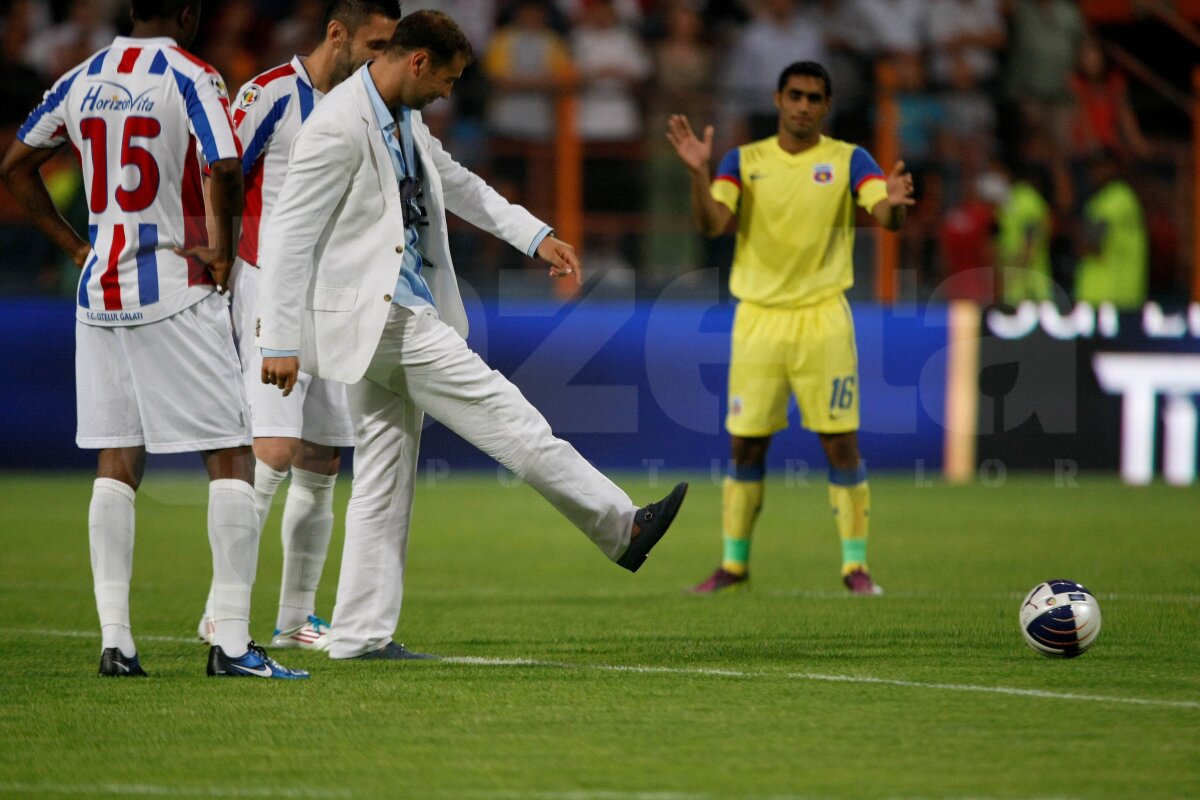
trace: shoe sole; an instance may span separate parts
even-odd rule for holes
[[[329,641],[310,643],[301,642],[290,638],[280,638],[271,640],[270,649],[294,649],[321,652],[329,650]]]

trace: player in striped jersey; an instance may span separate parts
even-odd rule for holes
[[[233,282],[233,320],[250,405],[255,457],[255,499],[261,525],[265,524],[275,492],[291,471],[281,530],[284,557],[279,606],[272,646],[325,650],[329,644],[328,624],[315,614],[315,598],[333,528],[333,490],[340,463],[340,448],[355,444],[344,385],[303,374],[289,397],[261,381],[261,353],[253,344],[260,270],[259,236],[283,183],[293,138],[324,94],[386,49],[401,15],[399,0],[330,0],[326,7],[323,39],[309,56],[299,56],[252,79],[238,92],[233,120],[243,145],[242,164],[245,180],[245,206]],[[203,639],[211,637],[212,593],[198,631]]]
[[[102,631],[101,676],[144,676],[130,627],[129,595],[134,537],[134,499],[144,472],[145,453],[201,451],[209,474],[208,533],[213,555],[214,639],[207,666],[208,675],[296,679],[309,675],[282,667],[249,639],[249,606],[259,547],[248,412],[223,293],[234,257],[233,225],[242,208],[241,150],[230,119],[224,85],[216,71],[184,50],[195,36],[200,17],[200,0],[132,0],[132,36],[119,38],[59,79],[23,125],[0,166],[5,181],[38,227],[81,266],[76,323],[78,446],[99,451],[98,472],[89,509],[89,529],[95,592]],[[81,239],[56,210],[37,169],[68,142],[80,154],[89,209],[88,242]],[[208,234],[198,155],[211,165],[212,241]]]
[[[766,455],[772,434],[787,427],[788,401],[794,395],[804,427],[816,432],[829,463],[829,499],[842,546],[842,575],[845,586],[855,595],[881,594],[867,570],[866,556],[870,498],[865,469],[858,448],[859,407],[857,356],[853,323],[844,292],[852,286],[855,205],[867,211],[885,229],[898,231],[913,200],[913,178],[899,161],[887,175],[864,148],[823,136],[822,122],[831,109],[832,89],[828,72],[816,62],[797,62],[782,70],[774,100],[779,113],[777,135],[733,149],[719,163],[715,177],[710,177],[713,130],[710,125],[698,139],[682,114],[671,117],[667,135],[691,175],[692,213],[707,236],[721,235],[736,218],[737,240],[729,288],[738,301],[732,337],[726,427],[731,436],[732,465],[723,487],[724,560],[711,576],[692,590],[701,594],[746,586],[751,535],[763,498]]]

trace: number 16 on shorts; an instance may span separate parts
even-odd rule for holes
[[[835,416],[841,411],[847,411],[855,406],[856,378],[853,374],[833,379],[829,407],[831,414]]]

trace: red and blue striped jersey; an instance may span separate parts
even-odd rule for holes
[[[89,208],[88,232],[92,250],[82,272],[78,290],[78,320],[93,325],[135,325],[163,319],[187,307],[214,291],[213,281],[201,261],[176,255],[173,248],[189,248],[208,243],[201,173],[201,156],[206,163],[242,156],[230,116],[227,96],[221,76],[211,67],[177,46],[173,39],[117,37],[111,46],[98,52],[60,78],[18,131],[19,140],[35,148],[55,148],[69,142],[80,158]]]
[[[242,162],[245,181],[245,202],[238,254],[248,264],[258,265],[260,233],[277,198],[285,178],[292,141],[323,94],[314,88],[300,57],[296,56],[289,62],[262,73],[243,86],[237,96],[233,120],[243,146]]]

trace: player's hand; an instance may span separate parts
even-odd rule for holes
[[[549,274],[553,277],[565,277],[573,275],[578,286],[582,284],[582,267],[574,247],[552,235],[548,235],[540,243],[536,252],[537,256],[550,263]]]
[[[233,264],[233,259],[225,255],[220,248],[203,246],[186,249],[174,248],[175,254],[186,258],[196,258],[206,265],[210,274],[216,284],[218,293],[225,294],[228,289],[228,280]]]
[[[284,357],[263,357],[261,379],[264,384],[275,385],[279,387],[285,397],[290,394],[296,383],[299,370],[299,359],[295,356],[288,356]]]
[[[911,173],[906,171],[905,163],[898,160],[887,177],[888,202],[892,207],[913,206],[917,203],[914,196],[914,183]]]
[[[714,127],[710,125],[705,127],[702,140],[696,136],[686,116],[681,114],[674,114],[669,117],[666,135],[682,162],[693,172],[704,172],[707,178],[713,150]]]
[[[83,269],[92,250],[91,244],[87,242],[82,242],[71,256],[72,260],[78,268]]]

